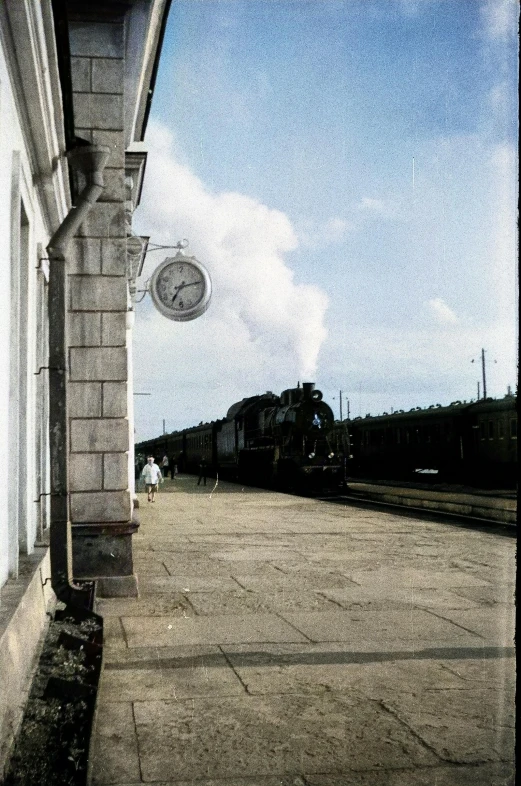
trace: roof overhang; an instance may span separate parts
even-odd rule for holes
[[[126,144],[128,148],[133,142],[143,141],[152,100],[168,15],[172,0],[129,0],[129,10],[126,17],[126,59],[125,82],[126,104],[125,112]]]

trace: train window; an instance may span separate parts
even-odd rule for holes
[[[406,444],[409,444],[411,440],[411,435],[410,430],[411,429],[407,428],[405,430],[405,438]]]
[[[486,437],[486,425],[485,421],[481,421],[479,425],[480,425],[480,439],[485,441]]]
[[[497,424],[498,438],[499,439],[503,439],[504,437],[504,423],[502,420],[498,420]]]
[[[488,421],[488,439],[490,440],[494,439],[494,421]]]
[[[395,433],[395,440],[396,444],[401,444],[401,430],[400,428],[396,428]]]
[[[414,429],[415,435],[415,442],[419,444],[420,442],[421,444],[421,432],[420,428],[416,428]]]
[[[515,439],[517,439],[517,418],[515,418],[510,420],[510,438]]]

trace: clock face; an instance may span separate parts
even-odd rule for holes
[[[186,257],[179,253],[175,257],[164,261],[155,271],[150,281],[150,292],[155,306],[165,317],[178,321],[186,321],[197,318],[207,309],[211,294],[211,283],[207,270],[193,257]]]

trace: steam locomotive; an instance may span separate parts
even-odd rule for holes
[[[279,397],[271,392],[243,399],[230,407],[225,418],[162,436],[136,445],[136,455],[168,456],[171,464],[177,464],[180,472],[198,472],[202,462],[206,462],[208,474],[239,481],[246,484],[294,491],[300,493],[320,493],[341,488],[345,481],[345,466],[347,430],[334,429],[334,416],[332,410],[323,400],[322,391],[315,389],[314,383],[305,383],[283,391]]]

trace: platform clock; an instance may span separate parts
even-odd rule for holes
[[[187,321],[195,319],[207,310],[211,296],[211,280],[207,270],[195,257],[186,256],[180,250],[174,257],[165,259],[155,270],[150,281],[149,290],[154,304],[160,313],[166,317],[175,321]]]

